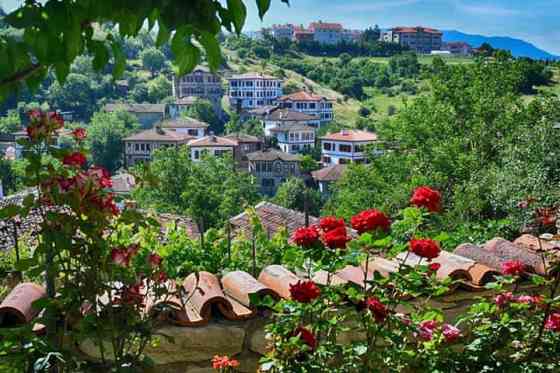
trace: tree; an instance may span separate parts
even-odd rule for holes
[[[9,110],[6,116],[0,117],[0,134],[9,134],[14,132],[21,128],[21,120],[19,114],[16,110]]]
[[[4,195],[9,195],[17,190],[18,182],[18,178],[14,170],[12,165],[13,161],[10,161],[0,157],[0,178],[2,189]]]
[[[50,104],[53,108],[64,111],[70,111],[78,118],[86,120],[91,116],[96,109],[95,93],[91,85],[93,80],[82,74],[71,73],[68,76],[63,86],[57,80],[52,84],[48,91]]]
[[[190,216],[196,223],[202,233],[210,228],[221,228],[227,220],[243,211],[246,207],[251,206],[258,201],[258,193],[252,176],[246,173],[237,171],[233,160],[230,156],[220,157],[208,156],[197,162],[193,162],[186,147],[162,149],[156,152],[151,163],[143,167],[147,167],[155,182],[138,188],[134,196],[141,205],[154,207],[162,211],[171,212]]]
[[[172,84],[165,76],[161,75],[147,83],[148,97],[150,102],[155,103],[159,103],[164,99],[172,94]]]
[[[215,108],[210,101],[203,99],[198,98],[183,114],[187,117],[193,118],[209,124],[209,130],[216,134],[220,134],[224,131],[224,127],[223,123],[218,116]]]
[[[319,215],[322,206],[320,193],[316,190],[308,188],[303,180],[299,178],[290,178],[280,185],[273,200],[274,203],[287,208],[305,212],[306,204],[310,215],[317,216]]]
[[[211,69],[216,70],[222,61],[218,38],[222,27],[240,35],[248,12],[243,1],[229,1],[225,6],[221,2],[208,0],[182,1],[154,1],[143,7],[137,0],[127,0],[116,2],[112,0],[97,0],[93,3],[70,0],[47,0],[42,2],[28,1],[2,19],[10,26],[25,33],[26,37],[22,38],[16,34],[0,34],[0,53],[3,57],[0,61],[0,102],[25,85],[34,91],[50,71],[54,71],[59,84],[64,84],[72,63],[78,55],[89,53],[94,56],[94,68],[99,71],[111,62],[114,77],[120,77],[125,70],[126,58],[120,38],[138,35],[146,24],[151,31],[157,25],[158,34],[156,46],[161,46],[171,39],[171,46],[180,77],[189,72],[201,61],[203,49]],[[261,19],[271,6],[271,0],[256,0],[259,15]],[[96,32],[97,26],[109,24],[101,33]],[[280,0],[286,4],[289,0]]]
[[[124,138],[139,128],[136,118],[127,112],[121,111],[108,113],[106,112],[98,112],[94,114],[87,129],[88,131],[87,144],[91,152],[93,163],[106,168],[111,172],[118,170],[123,164],[123,138]]]
[[[154,76],[154,73],[162,69],[165,65],[166,59],[164,54],[159,50],[155,48],[144,49],[140,54],[140,58],[143,66],[151,72],[152,76]]]

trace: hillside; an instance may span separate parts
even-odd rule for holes
[[[545,51],[526,41],[509,37],[492,37],[480,35],[462,33],[462,32],[454,30],[445,30],[443,38],[444,42],[455,42],[460,41],[468,43],[474,47],[478,47],[484,43],[489,43],[492,47],[501,49],[510,50],[513,56],[518,57],[529,57],[534,59],[553,60],[560,60],[560,56],[556,56]]]

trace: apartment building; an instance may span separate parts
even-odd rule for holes
[[[442,49],[451,53],[452,55],[461,56],[467,57],[472,55],[473,53],[473,49],[471,45],[465,42],[448,42],[442,44]]]
[[[282,97],[282,80],[272,76],[258,73],[245,73],[247,74],[235,75],[229,78],[229,98],[230,106],[238,112],[249,110],[270,105],[276,105],[279,97]]]
[[[382,41],[396,43],[405,46],[418,53],[425,54],[429,54],[433,51],[437,51],[442,49],[442,41],[443,33],[438,30],[430,28],[418,26],[419,27],[397,27],[382,33],[381,38]]]
[[[252,153],[247,155],[249,166],[249,172],[256,178],[262,194],[272,196],[275,194],[279,186],[290,177],[301,177],[300,165],[301,161],[300,156],[286,153],[276,150],[268,150]]]
[[[318,21],[319,22],[314,22],[309,25],[308,29],[313,33],[314,41],[323,44],[338,44],[344,40],[344,30],[343,26],[339,23],[329,23]]]
[[[378,138],[375,133],[359,130],[341,130],[340,132],[329,134],[320,138],[322,158],[321,159],[324,166],[337,164],[360,163],[366,163],[366,148],[377,143]]]
[[[157,149],[174,146],[186,145],[194,138],[186,133],[165,129],[158,126],[152,129],[142,131],[132,135],[123,139],[124,144],[125,162],[126,167],[130,167],[141,162],[147,162],[152,159],[152,155]]]
[[[273,136],[271,130],[276,128],[296,125],[305,126],[309,126],[315,128],[319,128],[321,122],[319,116],[304,113],[288,109],[282,109],[278,108],[271,111],[262,118],[260,119],[263,121],[265,136]]]
[[[333,102],[324,96],[320,96],[310,92],[305,91],[301,91],[292,94],[280,97],[278,101],[281,108],[287,109],[318,117],[321,125],[329,122],[334,119],[333,106]]]
[[[224,90],[222,84],[222,80],[218,75],[214,74],[206,66],[197,66],[192,72],[180,77],[174,77],[173,88],[174,97],[180,101],[185,98],[198,98],[207,100],[217,106],[221,105],[221,101],[224,94]]]
[[[190,135],[194,138],[200,138],[205,137],[209,126],[207,123],[192,118],[182,117],[178,118],[168,119],[161,122],[158,126],[166,130],[170,130]]]

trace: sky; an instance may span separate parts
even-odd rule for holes
[[[467,33],[491,36],[510,36],[528,41],[549,52],[560,55],[560,0],[348,0],[291,0],[290,8],[279,0],[272,0],[272,7],[262,23],[259,19],[254,0],[245,0],[250,10],[245,30],[252,31],[277,23],[307,24],[312,21],[318,20],[343,23],[346,28],[361,29],[377,24],[383,28],[398,26],[427,26],[447,30],[453,29]],[[22,0],[0,0],[0,4],[6,9],[12,9],[22,2]]]

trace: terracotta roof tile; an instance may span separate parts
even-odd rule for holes
[[[155,128],[151,129],[145,130],[127,137],[122,140],[127,141],[159,141],[168,142],[185,143],[194,138],[194,137],[184,133],[171,130],[167,129],[162,129]]]
[[[313,31],[317,29],[328,30],[342,31],[343,30],[343,26],[339,23],[335,23],[317,22],[313,22],[309,25],[309,29]]]
[[[347,165],[341,164],[337,164],[335,165],[331,165],[311,173],[312,177],[317,181],[321,181],[330,182],[336,181],[342,178],[343,175],[347,168]]]
[[[189,141],[188,145],[191,147],[235,147],[238,145],[237,141],[233,140],[229,138],[216,136],[215,135],[212,135],[197,139]]]
[[[369,132],[360,130],[341,130],[340,132],[328,134],[320,138],[320,140],[339,141],[358,142],[373,141],[377,141],[378,137],[376,133]]]
[[[172,129],[193,128],[208,128],[209,124],[206,123],[193,118],[186,118],[182,117],[184,118],[167,119],[159,123],[160,126],[165,129]]]
[[[29,323],[38,315],[40,310],[34,308],[32,303],[42,298],[46,297],[46,290],[42,286],[32,283],[20,283],[10,292],[0,305],[0,327],[11,327],[24,324]]]
[[[301,91],[286,95],[279,98],[279,101],[318,101],[329,100],[328,98],[306,91]]]
[[[238,133],[232,133],[225,136],[223,136],[227,139],[228,139],[232,140],[238,143],[261,143],[264,141],[263,140],[255,136],[237,132]]]
[[[105,104],[104,111],[110,112],[120,110],[137,113],[165,113],[165,104],[140,104],[118,103],[113,103],[109,104]]]
[[[433,34],[442,34],[442,32],[436,29],[419,26],[415,27],[396,27],[392,29],[393,32],[402,33],[412,33],[421,32]]]
[[[286,109],[279,109],[273,111],[269,114],[265,116],[265,120],[274,121],[303,121],[301,122],[315,121],[321,119],[317,116],[308,114],[292,110]]]
[[[247,157],[249,161],[272,161],[276,160],[289,161],[301,161],[301,157],[299,155],[291,154],[276,150],[271,149],[264,151],[260,151],[248,154]]]

